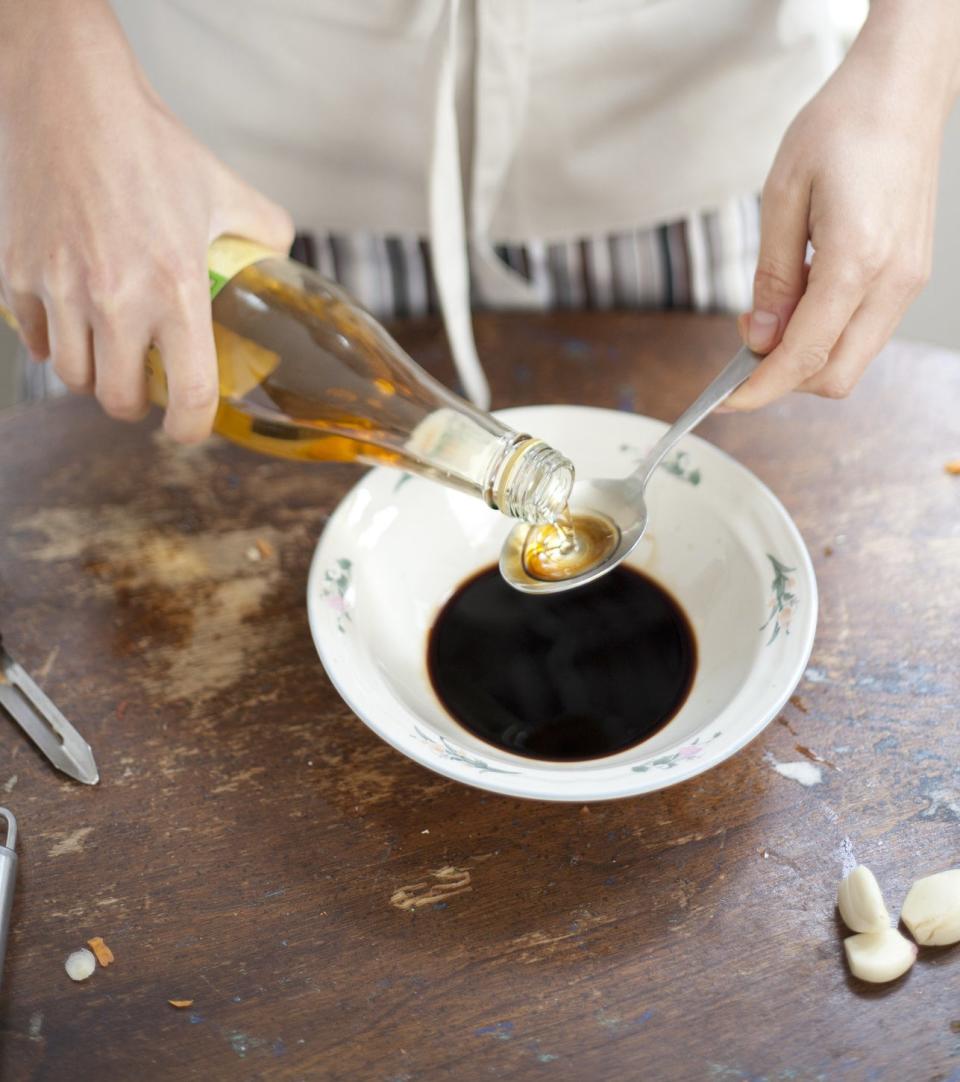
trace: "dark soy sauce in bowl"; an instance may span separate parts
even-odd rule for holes
[[[496,567],[481,572],[465,582],[445,604],[434,623],[428,643],[428,667],[435,693],[452,717],[472,734],[499,748],[534,759],[566,761],[595,759],[627,750],[659,731],[681,709],[693,682],[697,658],[695,636],[682,609],[664,589],[643,574],[622,565],[594,582],[570,591],[546,595],[527,595],[507,586]]]

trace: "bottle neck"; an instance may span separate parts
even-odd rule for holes
[[[568,459],[543,441],[524,434],[511,433],[510,438],[504,441],[500,454],[491,464],[483,489],[483,495],[488,505],[510,516],[533,524],[556,522],[567,506],[574,480],[574,467]]]

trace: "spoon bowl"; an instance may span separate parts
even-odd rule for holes
[[[502,576],[514,588],[527,593],[554,593],[579,587],[597,579],[621,563],[634,549],[642,537],[646,527],[647,511],[641,490],[638,499],[621,480],[600,479],[579,481],[575,484],[569,499],[573,515],[583,511],[608,520],[617,536],[616,548],[584,570],[561,579],[547,580],[535,577],[527,571],[524,556],[528,536],[533,527],[521,522],[510,531],[501,550],[499,565]],[[626,531],[619,525],[624,522],[632,522]]]
[[[570,506],[573,517],[583,513],[607,519],[618,536],[616,547],[585,567],[575,559],[569,575],[548,579],[537,577],[528,571],[524,553],[530,531],[537,528],[525,523],[518,523],[509,533],[502,547],[499,564],[501,574],[507,583],[521,592],[547,594],[572,589],[596,580],[618,566],[637,546],[647,526],[648,515],[644,494],[649,479],[676,443],[693,429],[754,372],[762,358],[744,346],[655,445],[632,473],[624,478],[577,481],[571,493]]]

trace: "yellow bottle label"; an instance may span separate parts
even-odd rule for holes
[[[231,278],[251,264],[266,258],[282,258],[282,254],[259,244],[239,237],[224,235],[213,241],[208,251],[208,270],[210,286],[210,296],[212,301]]]

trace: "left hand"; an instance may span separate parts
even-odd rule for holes
[[[915,31],[921,14],[890,0],[873,4],[871,16],[842,66],[797,117],[784,138],[762,193],[760,252],[754,285],[754,310],[740,318],[740,332],[752,350],[768,355],[752,377],[727,402],[727,408],[747,410],[762,406],[795,389],[835,398],[846,397],[888,339],[929,276],[938,167],[943,125],[955,94],[959,33],[939,29],[942,63],[918,50]],[[960,20],[945,7],[938,13],[960,31]],[[900,15],[913,22],[906,41]],[[805,262],[808,240],[815,251],[810,265]],[[921,27],[936,37],[937,27]],[[923,8],[940,9],[938,0]]]

